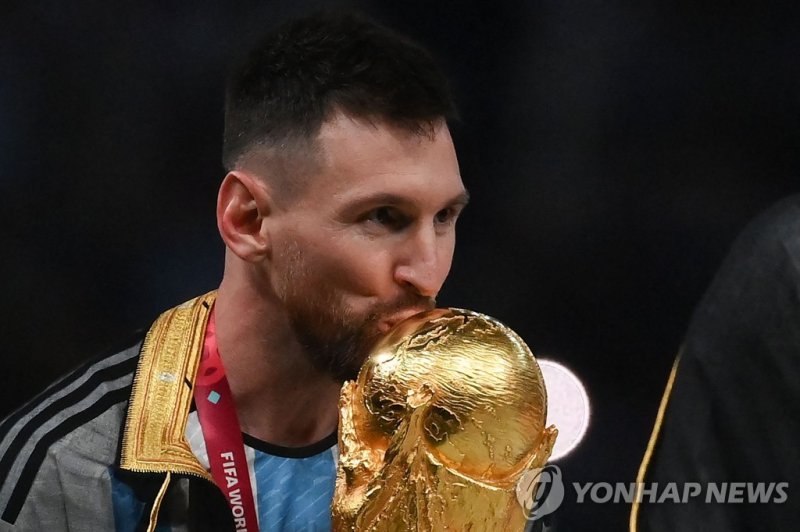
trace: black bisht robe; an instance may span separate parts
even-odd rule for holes
[[[784,200],[751,223],[738,238],[694,314],[685,339],[669,401],[644,481],[658,483],[661,491],[667,482],[699,482],[704,488],[701,496],[690,498],[688,503],[643,503],[639,510],[638,531],[795,531],[800,525],[800,195]],[[784,498],[773,492],[772,503],[706,503],[707,484],[713,482],[767,483],[788,483]]]

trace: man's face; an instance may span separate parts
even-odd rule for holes
[[[270,239],[274,247],[270,268],[274,289],[284,303],[294,329],[316,367],[341,380],[354,378],[374,340],[398,321],[431,307],[450,269],[455,242],[455,222],[467,200],[450,134],[444,122],[436,127],[434,136],[417,135],[384,123],[372,124],[340,114],[323,124],[318,139],[320,165],[315,175],[308,180],[306,190],[275,209]]]

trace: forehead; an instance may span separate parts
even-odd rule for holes
[[[460,176],[455,150],[448,128],[443,121],[435,126],[432,135],[419,134],[382,122],[368,122],[339,113],[322,125],[317,141],[320,178],[314,180],[313,188],[327,195],[329,199],[345,201],[370,193],[381,193],[400,196],[415,200],[428,196],[434,198],[457,195],[465,191]]]

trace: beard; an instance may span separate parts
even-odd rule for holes
[[[378,327],[378,323],[381,318],[409,308],[429,310],[435,307],[435,299],[409,292],[393,301],[375,304],[365,312],[357,313],[347,305],[340,294],[330,287],[323,276],[313,274],[296,246],[287,256],[288,266],[282,284],[281,296],[289,318],[290,325],[314,368],[330,376],[340,383],[356,378],[360,369],[376,342],[383,336]]]

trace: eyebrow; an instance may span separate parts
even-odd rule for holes
[[[461,193],[448,203],[450,205],[457,205],[462,207],[462,208],[467,206],[470,200],[470,195],[468,190],[464,189]]]
[[[408,197],[390,193],[377,193],[372,195],[368,195],[354,200],[347,208],[348,210],[360,208],[371,205],[400,205],[412,203]],[[445,203],[448,206],[459,206],[463,208],[469,203],[470,195],[465,188],[463,191]]]

